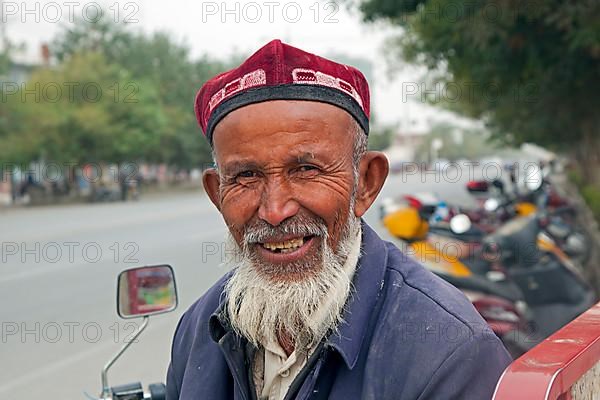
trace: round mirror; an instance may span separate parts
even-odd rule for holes
[[[537,190],[542,186],[543,178],[543,173],[538,165],[532,164],[527,167],[525,173],[525,187],[532,192]]]
[[[456,214],[450,221],[450,227],[452,231],[457,234],[461,234],[467,232],[471,227],[471,220],[467,215],[463,214]]]
[[[490,212],[492,212],[498,209],[499,205],[499,201],[495,198],[490,198],[485,201],[484,206],[485,211]]]
[[[177,306],[177,296],[173,269],[168,265],[161,265],[159,266],[148,266],[129,269],[120,273],[118,280],[118,297],[117,301],[118,307],[118,314],[123,318],[132,318],[157,314],[168,312],[174,310]]]

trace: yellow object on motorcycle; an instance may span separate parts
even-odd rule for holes
[[[581,271],[574,263],[564,251],[549,237],[545,233],[540,233],[537,238],[537,244],[540,250],[547,252],[552,253],[570,270],[577,275],[580,275],[584,279],[583,275],[581,275]]]
[[[424,241],[418,241],[410,244],[410,248],[406,250],[407,254],[431,271],[437,273],[459,277],[467,277],[473,274],[471,270],[459,260],[455,257],[450,255],[438,246]]]
[[[537,240],[537,245],[540,250],[548,252],[555,252],[558,248],[555,243],[554,241],[553,241],[548,237],[544,235],[538,235]]]
[[[469,268],[462,263],[458,258],[446,252],[436,244],[431,244],[424,240],[427,236],[429,230],[429,226],[427,222],[423,220],[416,209],[411,207],[403,207],[387,215],[383,219],[383,223],[390,233],[396,237],[407,241],[407,248],[404,249],[405,254],[412,258],[433,272],[460,277],[466,277],[472,274]]]
[[[527,202],[520,202],[516,204],[515,205],[515,209],[518,215],[521,216],[526,216],[534,214],[537,210],[537,208],[533,203]]]
[[[401,239],[408,240],[418,240],[426,237],[429,228],[428,223],[421,218],[417,210],[411,207],[404,207],[387,215],[383,219],[383,224],[391,234]]]

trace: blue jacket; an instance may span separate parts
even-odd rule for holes
[[[292,385],[286,399],[315,399],[432,400],[436,399],[487,400],[491,398],[496,383],[511,358],[500,341],[461,292],[408,258],[392,244],[384,241],[367,225],[363,223],[362,253],[354,279],[355,290],[348,301],[344,322],[339,327],[339,334],[329,335],[313,355],[302,372]],[[230,275],[226,275],[202,296],[182,317],[176,330],[167,380],[168,400],[196,400],[255,399],[249,361],[254,350],[245,340],[233,333],[222,318],[223,286]]]

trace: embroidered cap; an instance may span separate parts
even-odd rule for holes
[[[273,40],[261,48],[235,69],[219,74],[205,83],[196,95],[195,104],[195,115],[211,146],[213,131],[217,123],[231,111],[250,104],[273,100],[310,100],[328,103],[340,107],[352,115],[368,135],[369,129],[370,101],[368,84],[363,74],[356,68],[335,62],[288,45],[278,40]]]

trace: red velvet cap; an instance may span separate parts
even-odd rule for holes
[[[288,45],[278,40],[273,40],[261,48],[235,69],[219,74],[205,83],[199,91],[195,100],[195,114],[204,133],[212,146],[212,134],[215,126],[229,112],[249,104],[273,100],[308,100],[324,102],[338,106],[351,114],[368,135],[369,130],[370,98],[368,84],[363,74],[355,68],[335,62]]]

